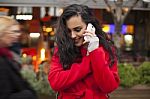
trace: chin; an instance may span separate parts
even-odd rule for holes
[[[83,39],[79,39],[81,40],[77,40],[79,41],[75,43],[75,46],[79,47],[83,45]]]

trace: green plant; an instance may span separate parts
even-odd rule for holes
[[[140,82],[141,84],[145,84],[150,85],[150,62],[143,62],[138,68],[138,72],[140,75]]]
[[[40,69],[38,73],[36,73],[32,70],[34,69],[28,68],[23,68],[21,71],[21,73],[23,76],[30,84],[37,93],[41,94],[50,95],[54,94],[53,90],[51,88],[48,82],[47,75],[43,72],[44,71]]]
[[[30,64],[32,61],[32,57],[31,56],[27,56],[25,57],[21,57],[21,60],[22,64]]]
[[[138,72],[137,72],[135,67],[132,66],[134,65],[127,63],[120,63],[118,66],[119,73],[120,79],[121,83],[120,81],[120,86],[125,87],[132,87],[134,85],[139,83],[139,77],[140,79]]]

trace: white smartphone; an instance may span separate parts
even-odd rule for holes
[[[88,23],[87,28],[86,30],[90,32],[95,33],[95,27],[90,23]],[[88,41],[88,40],[90,36],[84,36],[84,40],[87,41]]]

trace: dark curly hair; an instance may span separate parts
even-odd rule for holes
[[[64,69],[69,69],[71,65],[76,59],[81,57],[81,55],[80,48],[75,46],[74,43],[74,42],[69,35],[66,23],[66,21],[70,19],[71,17],[76,16],[81,16],[82,19],[86,24],[91,23],[93,24],[96,29],[96,34],[100,41],[99,42],[106,50],[110,55],[110,59],[109,57],[110,63],[110,67],[112,66],[115,60],[115,56],[113,51],[112,49],[113,43],[111,43],[111,41],[107,39],[107,37],[106,33],[103,32],[101,26],[95,16],[93,15],[92,11],[93,10],[88,7],[84,5],[73,4],[65,8],[61,16],[59,17],[56,32],[56,42],[58,47],[58,51],[57,54],[59,57],[61,62]]]

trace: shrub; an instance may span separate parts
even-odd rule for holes
[[[140,82],[141,84],[145,84],[150,85],[150,62],[143,62],[138,68],[138,72],[140,75]]]
[[[120,81],[120,86],[125,87],[133,87],[131,86],[135,85],[139,83],[139,77],[140,79],[138,72],[137,72],[135,67],[132,66],[134,65],[127,63],[121,63],[118,65],[118,69],[121,82]]]
[[[21,73],[23,76],[30,84],[37,93],[41,94],[50,95],[54,94],[54,93],[51,88],[48,81],[47,76],[43,71],[44,70],[39,70],[39,73],[37,74],[32,70],[34,69],[28,68],[23,68],[21,72]]]

